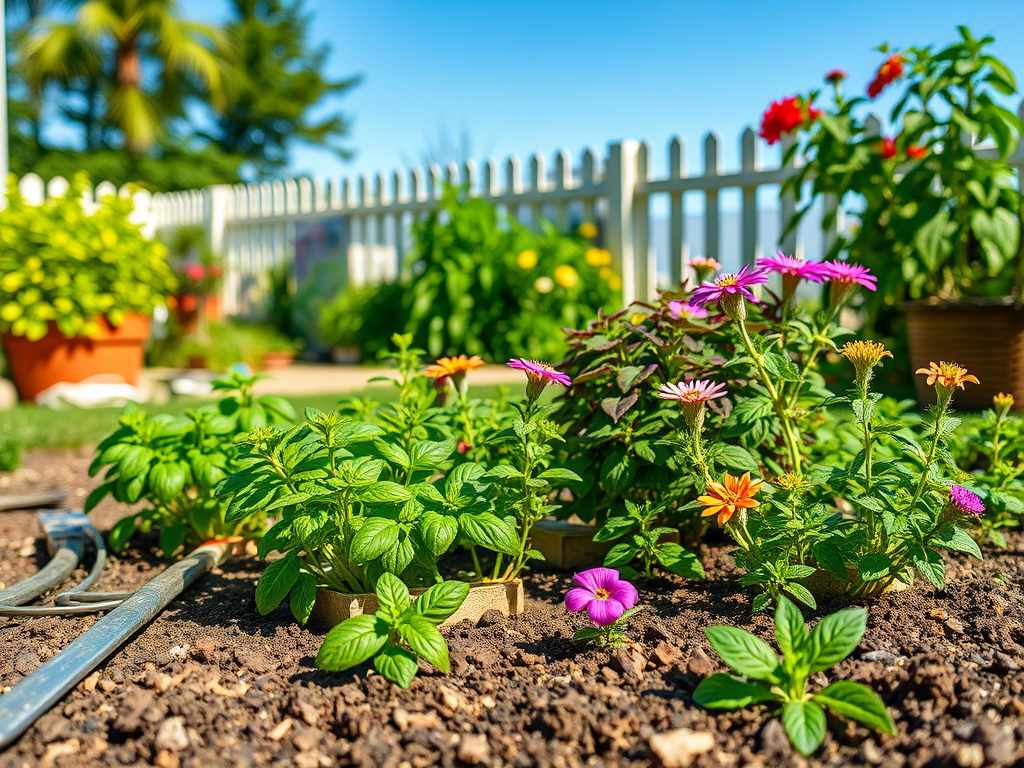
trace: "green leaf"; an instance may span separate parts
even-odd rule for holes
[[[184,545],[188,529],[186,523],[180,522],[163,528],[160,533],[160,546],[161,550],[166,557],[171,557]]]
[[[890,735],[894,735],[894,724],[891,716],[879,696],[866,686],[852,681],[838,681],[831,684],[814,696],[813,700],[828,708],[837,714],[859,722],[877,731]]]
[[[186,481],[186,474],[182,465],[175,461],[164,461],[153,465],[149,473],[149,482],[151,487],[161,501],[166,502],[171,502],[182,492]]]
[[[446,674],[450,671],[448,646],[445,640],[432,622],[420,615],[414,614],[400,624],[399,631],[402,638],[414,652],[434,666],[440,671]]]
[[[916,551],[912,552],[911,559],[917,570],[937,589],[943,589],[945,580],[945,564],[943,558],[938,552],[929,549],[925,550],[916,547]]]
[[[604,559],[603,565],[612,568],[629,564],[639,553],[639,548],[627,542],[620,542],[612,547],[606,555]]]
[[[305,625],[311,615],[316,599],[316,578],[310,573],[302,571],[291,591],[289,596],[291,613],[300,625]]]
[[[820,706],[811,701],[797,701],[793,700],[786,703],[783,709],[782,721],[787,734],[795,749],[805,756],[811,755],[820,745],[824,738],[826,730],[826,717]]]
[[[403,469],[408,469],[411,462],[409,455],[401,446],[382,438],[377,438],[372,441],[374,446],[380,455],[389,462]]]
[[[978,559],[982,559],[982,554],[978,544],[969,534],[954,525],[950,524],[942,528],[933,538],[932,543],[937,546],[941,546],[951,550],[958,551],[970,554]]]
[[[721,444],[715,454],[715,459],[728,468],[739,470],[745,472],[755,472],[759,470],[759,464],[746,449],[738,445],[726,444]]]
[[[618,495],[631,484],[636,472],[636,462],[632,455],[621,449],[616,449],[607,456],[602,464],[600,472],[601,482],[607,492],[612,495]]]
[[[290,553],[284,557],[269,564],[260,577],[257,586],[255,596],[257,609],[262,615],[266,615],[275,609],[288,594],[299,578],[300,562],[296,554]]]
[[[365,563],[374,560],[398,544],[400,530],[397,521],[386,518],[372,517],[367,519],[353,537],[350,550],[350,557],[353,563]]]
[[[434,555],[439,556],[447,552],[458,534],[458,524],[456,520],[447,516],[427,511],[421,518],[419,524],[419,534]]]
[[[411,469],[428,470],[435,469],[441,464],[455,451],[456,442],[453,438],[440,442],[422,441],[412,446],[411,455]]]
[[[812,549],[815,559],[823,569],[838,579],[845,581],[848,579],[845,562],[837,547],[826,541],[815,543]]]
[[[783,589],[802,603],[807,606],[813,609],[817,607],[816,601],[812,593],[803,585],[797,582],[790,581],[783,585]]]
[[[115,484],[111,482],[106,482],[98,486],[91,491],[87,497],[83,507],[83,512],[87,514],[114,489]]]
[[[776,640],[783,654],[784,662],[795,661],[797,657],[801,655],[810,638],[810,633],[798,608],[788,599],[780,596],[774,618]]]
[[[390,481],[377,481],[360,490],[359,495],[359,500],[366,503],[375,503],[384,504],[405,502],[412,498],[412,493],[406,487]]]
[[[434,624],[439,624],[451,616],[460,608],[470,591],[470,584],[459,581],[446,581],[429,588],[417,598],[414,604],[415,612]]]
[[[603,527],[597,531],[593,538],[594,542],[602,543],[614,540],[620,538],[630,532],[637,524],[635,520],[625,517],[612,517],[607,519]]]
[[[690,579],[703,579],[705,574],[702,564],[697,556],[676,543],[669,542],[658,545],[655,551],[656,558],[662,567],[679,576]]]
[[[583,483],[582,478],[576,473],[570,470],[562,468],[552,468],[541,472],[538,476],[539,479],[546,480],[554,484],[563,483]]]
[[[108,545],[113,552],[120,552],[127,544],[134,533],[138,516],[136,514],[120,519],[113,527],[108,537]]]
[[[387,643],[389,635],[389,627],[383,620],[375,615],[359,615],[348,619],[331,629],[327,634],[315,661],[316,668],[332,671],[342,671],[358,665],[372,657]]]
[[[706,628],[705,633],[714,648],[730,668],[738,673],[755,679],[778,683],[779,660],[772,648],[763,640],[742,629],[726,626],[715,626]]]
[[[767,352],[762,358],[767,369],[775,376],[784,381],[795,382],[800,381],[800,373],[794,362],[787,355],[774,352]]]
[[[374,659],[374,666],[381,675],[404,688],[408,688],[416,674],[418,667],[415,655],[409,651],[396,645],[388,644]]]
[[[743,681],[727,673],[714,673],[700,682],[693,694],[694,702],[708,709],[735,709],[778,698],[767,687],[755,683]]]
[[[892,560],[886,555],[879,553],[871,553],[860,558],[858,562],[858,568],[862,580],[866,582],[874,581],[889,575],[892,567]]]
[[[409,608],[412,598],[408,588],[398,577],[391,573],[385,572],[379,578],[375,586],[375,594],[381,606],[393,610],[399,615]]]
[[[500,553],[515,555],[519,552],[520,543],[515,526],[509,520],[500,518],[492,513],[480,513],[476,514],[464,514],[459,517],[459,525],[463,535],[472,543]]]
[[[839,611],[824,618],[813,629],[807,648],[807,655],[810,673],[826,670],[848,656],[857,646],[866,629],[867,611],[861,607]]]
[[[947,258],[952,251],[950,232],[953,227],[945,211],[941,210],[930,220],[918,228],[914,237],[914,244],[919,253],[926,268],[930,273],[935,273],[940,264]]]

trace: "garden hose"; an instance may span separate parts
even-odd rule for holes
[[[204,544],[180,561],[170,566],[130,595],[76,640],[0,697],[0,750],[4,749],[27,730],[31,725],[135,633],[152,621],[172,600],[200,577],[225,560],[233,545],[232,541],[218,541]],[[69,606],[101,610],[94,606]]]

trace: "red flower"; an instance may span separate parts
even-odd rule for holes
[[[185,267],[185,274],[193,281],[201,281],[205,276],[205,270],[200,264],[190,264]]]
[[[221,277],[223,273],[222,267],[214,265],[209,268],[209,272],[212,277],[216,279]]]
[[[802,103],[798,95],[778,101],[773,102],[763,114],[759,136],[766,140],[768,144],[773,144],[780,140],[781,136],[813,122],[822,112]]]
[[[913,144],[907,147],[906,152],[907,157],[913,159],[922,159],[927,153],[927,148]]]
[[[876,146],[876,150],[883,159],[893,159],[897,155],[895,144],[895,140],[891,138],[883,138]]]
[[[465,454],[474,447],[468,442],[464,440],[459,440],[457,447],[457,451],[461,454]]]
[[[847,73],[845,70],[836,68],[828,72],[825,77],[825,81],[834,85],[839,83],[847,77]]]
[[[888,57],[880,67],[874,78],[868,86],[867,91],[867,95],[871,98],[875,98],[891,83],[902,76],[906,59],[903,55],[895,54]]]

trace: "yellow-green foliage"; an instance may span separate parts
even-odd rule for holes
[[[88,180],[78,175],[63,197],[51,198],[41,205],[31,205],[22,198],[12,179],[8,186],[8,205],[0,215],[0,330],[35,340],[47,334],[47,321],[53,321],[66,336],[96,336],[100,329],[98,321],[104,315],[113,325],[120,325],[126,313],[150,314],[175,286],[175,278],[166,261],[166,249],[161,243],[145,239],[138,226],[128,221],[134,205],[131,200],[111,195],[104,198],[92,214],[87,214],[80,198]]]

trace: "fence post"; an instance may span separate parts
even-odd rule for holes
[[[231,185],[213,185],[204,189],[206,214],[205,221],[206,236],[212,252],[224,260],[224,278],[221,282],[221,297],[225,313],[234,315],[238,310],[238,295],[239,277],[235,260],[226,258],[225,241],[226,220],[234,212],[230,210],[234,197],[234,190]]]
[[[613,268],[621,275],[624,304],[628,305],[638,299],[637,275],[633,231],[633,207],[636,182],[637,158],[639,143],[632,140],[624,140],[610,145],[604,184],[607,195],[607,215],[606,246],[613,258]]]

